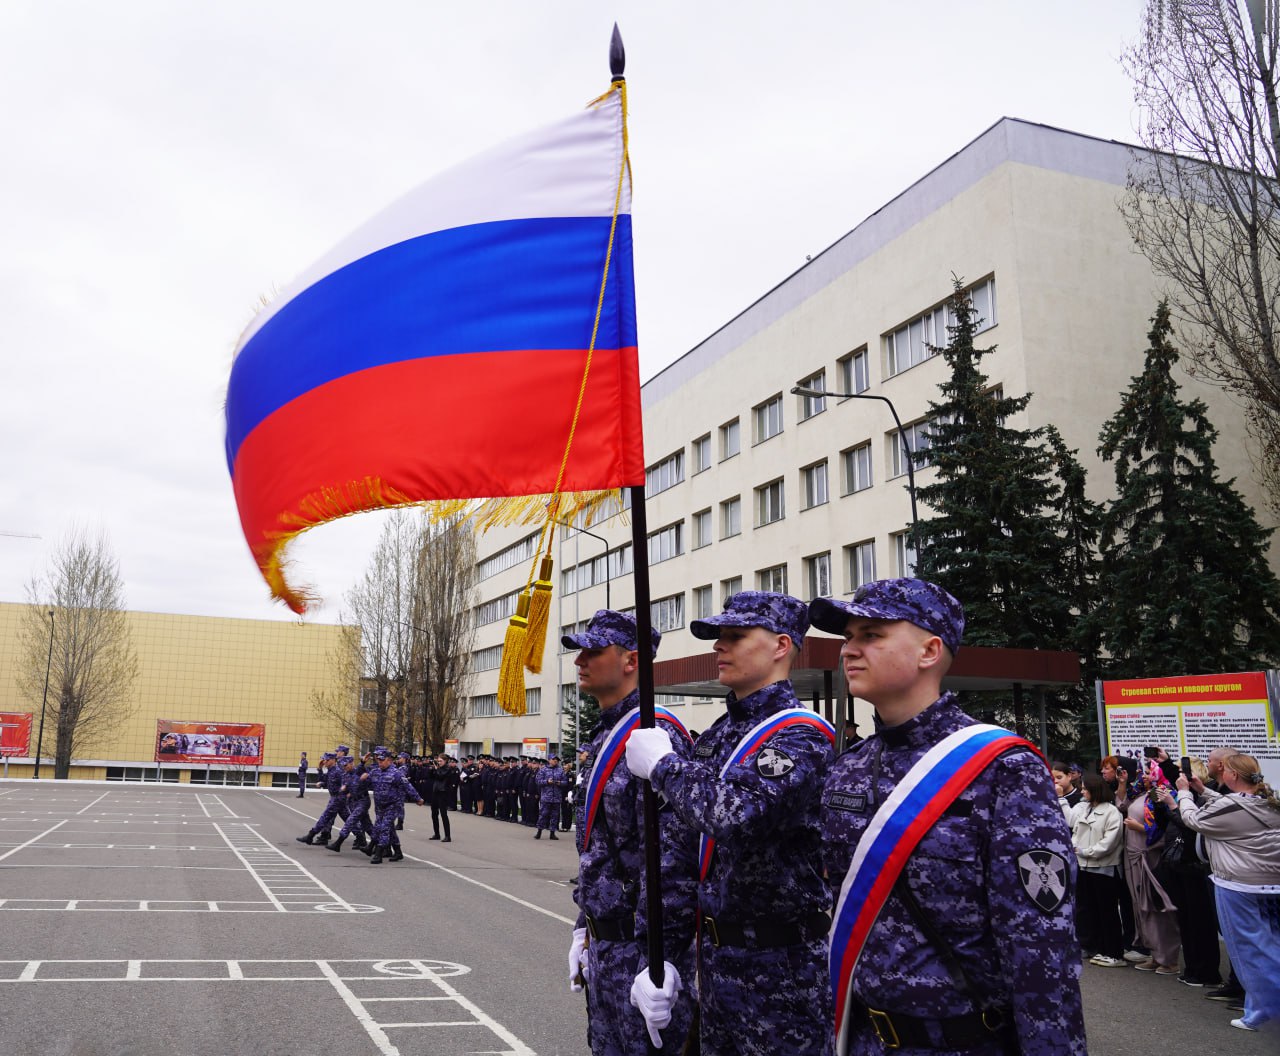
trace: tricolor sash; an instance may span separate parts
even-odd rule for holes
[[[745,734],[721,768],[720,775],[722,780],[731,768],[754,756],[773,735],[785,728],[800,725],[809,726],[819,730],[834,746],[836,735],[835,728],[819,714],[809,709],[796,707],[783,710],[768,716]],[[699,879],[705,880],[714,854],[715,840],[706,834],[701,834],[699,848]]]
[[[640,710],[636,708],[617,722],[602,743],[586,785],[586,805],[583,847],[589,839],[605,787],[617,763],[624,753],[627,739],[640,723]],[[692,744],[692,738],[679,718],[665,707],[655,706],[655,717],[672,725]]]
[[[1033,744],[1002,728],[978,723],[952,733],[920,758],[877,811],[860,840],[840,892],[830,936],[829,969],[835,1004],[835,1036],[838,1056],[847,1054],[852,976],[866,939],[915,847],[943,813],[998,755],[1014,747],[1026,747],[1040,754]]]

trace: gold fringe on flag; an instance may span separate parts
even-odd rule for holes
[[[542,558],[539,579],[533,584],[524,657],[524,665],[529,672],[536,674],[541,672],[548,628],[552,588],[551,578],[553,566],[553,558],[548,554]]]

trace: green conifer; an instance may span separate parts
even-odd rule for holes
[[[1280,661],[1280,585],[1266,561],[1270,529],[1263,529],[1231,481],[1220,481],[1211,447],[1217,435],[1200,400],[1183,401],[1171,370],[1178,361],[1167,304],[1161,301],[1153,317],[1144,371],[1133,379],[1115,415],[1106,423],[1099,437],[1099,455],[1115,464],[1116,498],[1106,506],[1102,519],[1100,592],[1092,621],[1106,654],[1105,669],[1110,678],[1239,671],[1273,666]]]

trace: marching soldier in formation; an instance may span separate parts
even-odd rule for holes
[[[347,812],[347,818],[335,841],[325,844],[331,850],[339,853],[348,834],[355,833],[353,848],[372,854],[368,838],[372,832],[372,826],[369,820],[370,799],[367,784],[360,780],[366,769],[352,757],[344,756],[339,762],[337,768],[341,775],[340,792],[343,796]]]
[[[413,798],[420,805],[424,805],[402,770],[394,764],[390,753],[384,748],[375,752],[376,766],[372,772],[362,775],[361,780],[368,783],[376,810],[376,819],[373,832],[374,850],[370,860],[372,864],[381,864],[382,860],[399,861],[404,857],[396,831],[395,820],[403,815],[403,806],[406,798]]]
[[[341,791],[342,777],[341,768],[337,765],[335,752],[325,752],[322,757],[320,768],[321,778],[329,793],[329,798],[321,815],[306,835],[296,838],[298,842],[311,845],[320,837],[320,843],[327,843],[331,837],[331,827],[334,820],[341,814],[345,821],[345,797]]]

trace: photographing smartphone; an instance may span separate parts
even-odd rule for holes
[[[1160,754],[1160,749],[1155,746],[1148,746],[1143,749],[1144,757],[1148,759],[1158,759]]]
[[[1193,774],[1191,768],[1189,757],[1183,756],[1180,760],[1180,766],[1182,774],[1190,782],[1193,778]]]

